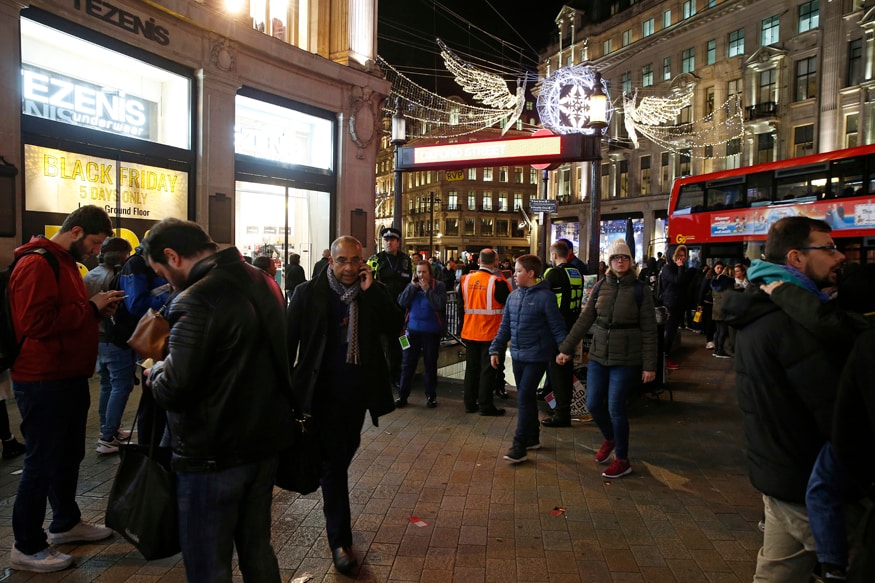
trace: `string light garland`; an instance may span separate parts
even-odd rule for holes
[[[500,109],[471,106],[461,102],[443,97],[429,91],[406,77],[382,58],[378,56],[377,63],[391,85],[390,96],[383,110],[385,116],[391,117],[397,99],[406,118],[418,123],[411,124],[410,137],[451,138],[472,134],[487,128],[499,125],[504,126],[505,130],[517,120],[522,109],[521,105],[515,109]]]
[[[515,110],[520,102],[524,98],[525,86],[525,80],[518,84],[516,94],[511,94],[506,81],[500,76],[483,70],[474,66],[458,57],[441,39],[437,40],[446,69],[453,74],[457,83],[476,100],[484,104],[495,108]]]

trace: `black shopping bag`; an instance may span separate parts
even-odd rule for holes
[[[313,417],[309,416],[300,416],[293,414],[292,423],[295,438],[293,446],[284,450],[279,453],[279,461],[275,483],[279,488],[305,495],[316,491],[320,484],[321,456],[321,450]]]
[[[165,558],[180,553],[175,475],[169,468],[170,448],[155,447],[150,455],[150,446],[128,444],[119,447],[121,459],[108,501],[105,519],[106,525],[122,535],[148,560]]]

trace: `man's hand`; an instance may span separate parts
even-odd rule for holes
[[[563,353],[559,353],[556,357],[556,363],[559,365],[564,365],[570,361],[572,357],[569,355]]]
[[[490,356],[490,363],[492,367],[492,368],[497,369],[499,365],[499,356],[495,354],[491,355]]]
[[[643,371],[642,374],[642,382],[644,383],[648,383],[654,381],[656,377],[656,372],[654,371]]]
[[[119,290],[111,291],[104,291],[96,293],[89,301],[91,302],[96,306],[97,310],[102,316],[107,317],[113,315],[119,306],[119,302],[123,300],[124,296],[124,292]]]
[[[760,289],[766,293],[766,294],[771,295],[774,290],[785,282],[781,281],[776,281],[774,282],[760,285]]]
[[[374,281],[372,268],[366,262],[359,268],[360,286],[361,290],[364,291],[368,290],[370,288]]]

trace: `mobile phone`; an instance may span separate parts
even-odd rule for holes
[[[367,274],[366,269],[363,265],[359,270],[359,276],[361,281],[365,281]]]

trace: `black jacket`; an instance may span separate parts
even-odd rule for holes
[[[316,278],[298,286],[288,308],[288,354],[292,367],[292,388],[295,399],[304,413],[312,413],[315,392],[319,390],[322,369],[325,364],[328,335],[327,329],[331,315],[330,294],[336,294],[329,286],[326,268]],[[385,357],[380,342],[380,334],[395,335],[391,340],[397,342],[397,335],[402,326],[403,315],[399,306],[383,285],[376,281],[369,289],[359,294],[359,340],[362,376],[367,393],[364,400],[366,408],[370,411],[373,424],[378,425],[378,417],[395,410],[390,377]]]
[[[783,308],[752,284],[745,292],[728,294],[722,308],[724,319],[738,330],[735,347],[736,381],[739,407],[742,411],[750,479],[755,488],[765,494],[794,504],[803,504],[808,480],[815,460],[824,442],[829,439],[837,385],[843,362],[841,351],[831,349],[821,336],[814,333],[798,322],[792,314],[801,311],[792,309],[789,294],[797,291],[792,284],[784,284],[772,293]]]
[[[278,293],[263,272],[245,263],[236,248],[232,247],[203,259],[194,266],[183,289],[174,299],[167,312],[171,328],[168,357],[154,366],[150,377],[155,401],[168,411],[174,469],[182,471],[204,471],[228,468],[268,457],[291,445],[289,373],[286,357],[283,309]]]

